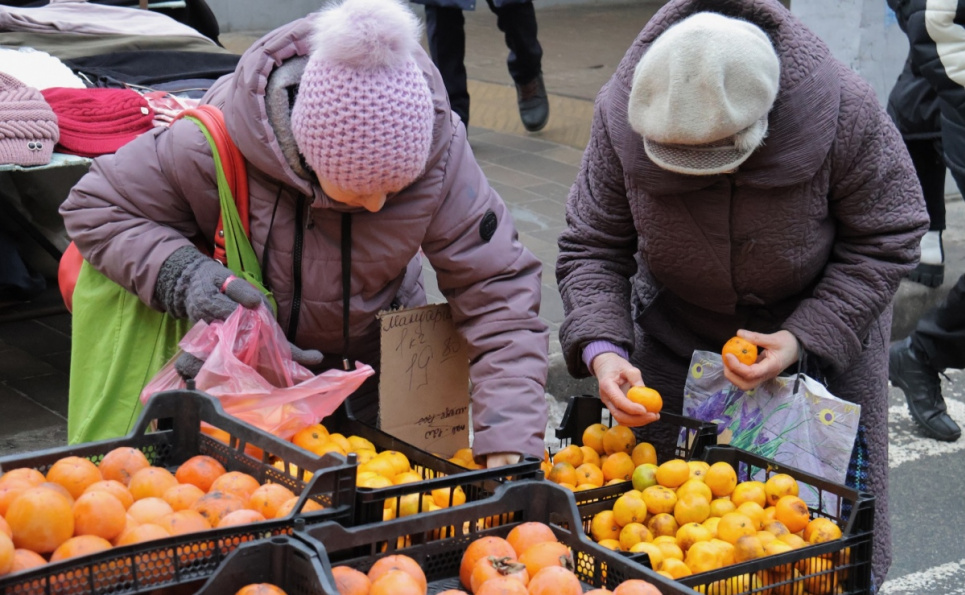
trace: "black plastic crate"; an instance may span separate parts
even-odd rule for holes
[[[429,594],[449,589],[464,589],[459,583],[459,568],[463,554],[472,541],[486,535],[506,536],[513,527],[529,520],[550,524],[560,541],[571,548],[576,565],[575,572],[585,585],[613,589],[623,581],[634,578],[649,581],[664,595],[693,594],[693,590],[657,574],[631,558],[592,543],[581,535],[575,500],[569,490],[541,480],[502,483],[490,498],[459,506],[386,522],[377,526],[346,528],[334,522],[296,529],[295,536],[313,545],[330,566],[347,565],[366,573],[379,558],[393,554],[405,554],[420,564],[429,582]]]
[[[679,429],[681,435],[686,435],[686,439],[678,442],[673,453],[675,457],[688,461],[698,459],[706,448],[716,445],[717,432],[714,424],[670,412],[661,412],[659,420],[649,425],[632,429],[639,442],[648,440],[648,429],[658,426],[666,427],[671,424]],[[555,432],[561,443],[561,448],[570,444],[582,445],[582,432],[590,425],[604,422],[605,405],[598,397],[588,395],[570,396],[560,424]],[[621,494],[628,489],[629,482],[576,492],[577,503],[581,504],[607,498]]]
[[[205,582],[195,595],[231,595],[247,585],[254,583],[269,583],[283,589],[287,595],[321,595],[337,593],[327,561],[322,559],[315,550],[300,540],[285,536],[276,536],[271,538],[241,545],[227,557],[219,569]]]
[[[746,595],[771,592],[776,595],[825,592],[846,595],[866,594],[871,592],[871,567],[874,515],[874,496],[828,481],[800,470],[728,445],[709,447],[703,451],[701,459],[711,464],[722,461],[729,463],[736,470],[739,482],[754,479],[764,481],[774,474],[786,473],[817,493],[818,504],[810,508],[812,517],[827,517],[842,529],[842,538],[831,542],[807,546],[781,554],[773,555],[681,578],[680,582],[708,595]],[[764,586],[749,586],[744,589],[723,588],[718,582],[735,577],[758,575],[763,570],[788,578]],[[589,536],[589,525],[595,513],[610,509],[622,492],[597,501],[578,506],[585,534]],[[794,573],[795,566],[805,566],[807,560],[817,557],[828,558],[833,564],[833,568]]]
[[[99,464],[105,454],[118,447],[134,447],[142,451],[153,465],[172,469],[192,456],[203,454],[216,458],[227,470],[248,472],[262,483],[271,482],[285,485],[302,498],[289,517],[240,526],[223,528],[120,547],[88,556],[70,559],[0,578],[0,594],[120,595],[146,592],[205,579],[215,571],[226,556],[243,543],[274,535],[292,533],[295,516],[302,516],[308,524],[325,521],[351,522],[355,491],[354,454],[349,461],[338,455],[316,457],[286,441],[261,431],[226,414],[217,400],[200,391],[176,390],[159,393],[151,398],[133,430],[126,437],[3,457],[0,465],[5,471],[27,467],[46,472],[57,460],[66,456],[80,456]],[[202,421],[228,433],[228,444],[200,432]],[[299,513],[309,498],[323,505],[325,509],[305,514]],[[281,460],[287,468],[298,467],[297,478],[272,466],[274,460]],[[261,454],[260,461],[245,453],[247,447],[257,448]],[[310,481],[304,481],[306,470],[315,472]]]
[[[407,457],[413,470],[421,474],[424,481],[381,488],[358,487],[356,492],[354,526],[384,522],[383,511],[388,500],[395,499],[396,507],[394,516],[398,516],[401,497],[413,494],[426,494],[439,488],[461,488],[465,494],[467,503],[489,497],[499,485],[505,481],[536,478],[540,472],[540,459],[525,456],[519,463],[498,468],[470,470],[430,453],[355,418],[346,404],[333,415],[322,422],[331,431],[336,431],[346,435],[353,434],[366,439],[373,443],[378,451],[391,450],[400,452]],[[418,510],[422,512],[421,499]]]

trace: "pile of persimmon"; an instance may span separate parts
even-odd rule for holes
[[[462,557],[459,570],[459,581],[466,591],[455,589],[441,591],[439,595],[519,595],[584,595],[583,588],[578,576],[573,572],[574,562],[570,548],[558,540],[549,525],[537,522],[524,522],[514,527],[505,538],[494,536],[484,536],[470,543]],[[337,566],[331,569],[339,595],[425,595],[427,591],[427,579],[419,564],[409,556],[394,554],[378,559],[366,574],[348,566]],[[659,590],[647,581],[634,579],[626,581],[612,591],[601,589],[590,590],[586,595],[659,595]]]
[[[172,471],[151,464],[140,450],[130,447],[119,447],[107,453],[97,464],[86,458],[67,456],[56,461],[45,474],[33,468],[12,469],[0,475],[0,574],[21,571],[51,562],[166,537],[284,517],[290,514],[299,497],[282,484],[261,483],[254,476],[238,471],[228,471],[214,458],[202,454],[192,457]],[[304,511],[321,509],[319,504],[309,500]]]
[[[235,595],[287,595],[284,590],[277,586],[269,583],[253,583],[244,586],[235,593]]]
[[[612,508],[596,513],[590,521],[590,535],[598,543],[613,550],[648,553],[653,569],[673,579],[841,538],[843,531],[830,519],[812,515],[806,503],[798,495],[798,482],[789,474],[777,473],[763,481],[739,481],[734,468],[727,462],[708,463],[675,459],[657,466],[650,485],[628,491],[614,500]],[[722,585],[719,592],[743,593],[749,586],[765,587],[801,576],[803,588],[813,595],[833,593],[840,578],[835,572],[837,556],[828,555],[803,560],[792,569],[774,569],[731,579],[735,584]]]
[[[621,425],[608,427],[600,422],[586,427],[582,435],[582,446],[571,444],[559,450],[552,457],[545,451],[542,468],[547,479],[575,491],[580,491],[630,481],[636,468],[645,464],[655,465],[657,461],[656,451],[652,444],[645,442],[638,442],[631,428]]]
[[[299,431],[291,438],[294,444],[317,455],[333,452],[343,454],[354,453],[358,461],[356,485],[365,488],[382,488],[404,484],[414,484],[424,481],[423,475],[413,467],[405,453],[393,450],[378,450],[370,440],[355,435],[345,436],[339,433],[330,433],[323,424],[314,424]],[[459,486],[452,488],[442,488],[422,493],[414,493],[385,500],[383,518],[387,520],[466,503],[465,491]],[[471,449],[465,448],[457,451],[449,460],[462,467],[477,469],[482,467],[473,461]],[[281,470],[285,467],[278,465]]]

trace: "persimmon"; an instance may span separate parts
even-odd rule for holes
[[[613,590],[613,595],[660,595],[661,591],[650,582],[640,579],[629,579],[624,581]]]
[[[212,528],[217,527],[223,518],[232,512],[245,508],[245,502],[236,495],[224,492],[216,491],[212,491],[198,500],[191,506],[190,510],[195,510],[205,517]]]
[[[132,447],[117,447],[106,454],[100,462],[98,466],[104,479],[118,481],[125,485],[129,484],[131,479],[136,472],[152,465],[142,451]]]
[[[506,541],[511,545],[518,556],[522,555],[529,547],[538,543],[558,540],[553,530],[545,523],[534,521],[520,523],[513,528],[506,537]]]
[[[241,509],[229,513],[222,518],[218,523],[217,528],[245,525],[253,523],[265,521],[266,517],[259,512],[249,509]]]
[[[74,526],[74,535],[94,535],[109,541],[119,536],[125,530],[127,513],[122,502],[108,492],[95,490],[82,494],[75,502],[73,506]]]
[[[40,554],[53,552],[57,547],[72,536],[74,532],[74,519],[71,503],[67,498],[54,490],[42,487],[35,487],[27,490],[18,496],[11,504],[5,517],[13,533],[13,540],[16,547],[30,549]]]
[[[12,567],[10,571],[12,573],[20,572],[46,565],[47,561],[43,556],[31,550],[23,548],[17,548],[14,552],[14,557]]]
[[[15,498],[32,487],[38,487],[23,479],[14,479],[0,486],[0,516],[5,515],[10,504]]]
[[[46,481],[56,483],[66,488],[74,499],[78,498],[88,486],[103,479],[101,472],[95,464],[89,460],[75,456],[67,456],[56,461],[46,473]]]
[[[4,533],[0,533],[0,576],[9,573],[13,569],[16,549],[11,538]]]
[[[90,485],[85,491],[85,494],[90,492],[99,491],[111,494],[121,502],[125,509],[129,508],[134,501],[133,496],[124,484],[116,480],[103,480]]]
[[[196,501],[205,495],[205,491],[193,484],[187,483],[183,483],[169,488],[163,493],[162,498],[171,506],[174,511],[189,509]]]
[[[498,558],[489,556],[477,561],[470,576],[470,589],[473,593],[477,593],[482,585],[489,580],[501,577],[505,577],[516,580],[525,586],[529,581],[529,575],[525,565],[520,562],[507,558]]]
[[[255,584],[250,584],[243,587],[234,594],[236,595],[287,595],[285,591],[275,585],[268,583],[257,583]]]
[[[638,404],[643,405],[648,413],[658,413],[662,410],[663,402],[662,397],[658,391],[649,387],[641,386],[632,386],[627,393],[627,398],[632,402]]]
[[[300,497],[299,496],[295,496],[284,502],[276,509],[275,516],[274,518],[284,518],[291,515],[299,501]],[[315,501],[310,499],[307,499],[304,506],[301,511],[303,513],[307,513],[322,510],[324,506]]]
[[[221,492],[235,495],[246,503],[252,494],[260,485],[257,479],[251,475],[240,471],[230,471],[217,478],[212,484],[208,491],[209,493],[216,492]]]
[[[568,546],[555,540],[535,544],[527,549],[519,558],[520,562],[524,564],[531,578],[536,576],[542,569],[553,566],[559,566],[572,570],[575,566],[573,556]]]
[[[202,516],[199,512],[191,510],[179,510],[167,514],[157,519],[154,523],[164,529],[171,535],[181,535],[203,531],[211,529],[206,518]]]
[[[175,471],[175,478],[182,484],[192,484],[204,491],[208,492],[213,482],[219,477],[227,472],[224,466],[217,460],[212,457],[205,455],[196,455],[183,462]]]
[[[176,486],[179,482],[171,472],[164,468],[154,466],[150,466],[137,471],[132,475],[128,484],[128,488],[135,500],[151,497],[162,498],[164,493],[170,488]]]
[[[93,535],[80,535],[71,538],[62,543],[52,554],[50,558],[51,563],[71,558],[88,555],[99,552],[108,550],[113,547],[109,541],[101,537]]]
[[[461,560],[459,574],[461,584],[467,588],[471,588],[471,575],[477,561],[485,557],[491,556],[499,558],[508,557],[516,560],[517,555],[513,547],[506,539],[496,536],[489,535],[477,539],[471,542],[466,549]]]
[[[582,595],[582,586],[576,575],[570,570],[561,566],[547,566],[532,577],[528,586],[529,595]]]
[[[426,587],[410,574],[401,570],[391,570],[373,581],[369,593],[371,595],[423,595],[427,592]]]
[[[266,519],[276,518],[277,511],[281,506],[296,495],[290,489],[280,484],[272,483],[266,483],[255,489],[250,496],[247,502],[247,507],[260,513]]]
[[[738,336],[735,336],[726,341],[721,351],[722,356],[729,354],[734,355],[740,363],[747,365],[752,365],[757,361],[758,353],[758,347],[752,343]]]
[[[487,581],[480,586],[478,590],[472,591],[476,595],[527,595],[530,593],[527,587],[517,580],[509,577],[498,577]]]
[[[365,573],[351,567],[345,565],[332,567],[332,575],[339,595],[368,595],[371,587],[371,581]]]
[[[34,486],[36,486],[46,481],[44,474],[36,469],[27,467],[8,470],[0,475],[0,486],[5,485],[9,482],[16,481],[24,481]]]
[[[116,546],[119,547],[126,545],[137,544],[168,537],[171,535],[162,526],[152,523],[147,523],[136,526],[124,532],[116,541]]]
[[[150,497],[135,501],[126,512],[133,517],[141,524],[154,523],[162,517],[173,512],[173,508],[166,501],[161,498],[155,497]]]
[[[394,554],[378,559],[369,570],[367,574],[373,585],[384,575],[392,571],[401,571],[410,575],[421,587],[423,594],[427,589],[427,579],[421,567],[415,560],[408,556],[399,554]]]

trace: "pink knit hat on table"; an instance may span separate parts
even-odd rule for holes
[[[424,171],[431,145],[434,117],[432,96],[426,80],[414,57],[419,44],[420,26],[418,18],[398,0],[344,0],[313,15],[312,53],[303,73],[291,116],[292,132],[299,149],[316,176],[345,190],[359,193],[398,191],[415,181]]]
[[[38,89],[23,84],[18,78],[0,72],[0,164],[13,164],[23,166],[45,165],[50,162],[55,145],[59,137],[57,117]]]

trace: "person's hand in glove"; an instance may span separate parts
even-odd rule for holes
[[[215,320],[224,320],[240,305],[254,310],[263,303],[271,307],[266,295],[245,280],[233,276],[232,272],[218,262],[204,255],[194,247],[188,246],[177,250],[162,264],[154,292],[155,299],[174,317],[189,319],[192,323],[202,320],[209,323]],[[176,370],[185,378],[193,378],[197,374],[204,361],[184,352],[175,363]],[[323,355],[317,350],[303,350],[291,344],[293,361],[310,368],[322,363]]]

